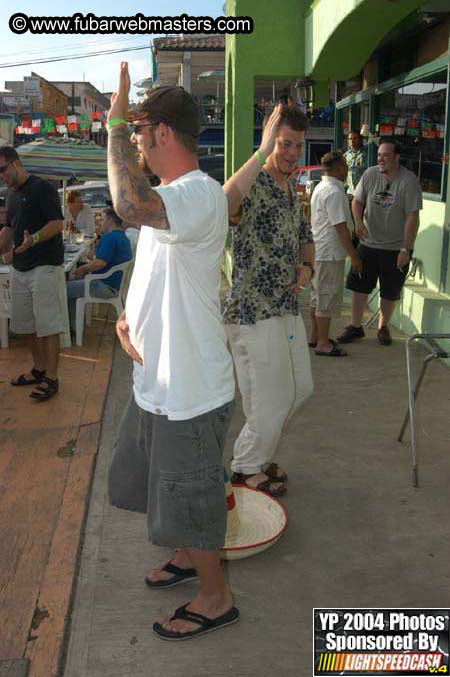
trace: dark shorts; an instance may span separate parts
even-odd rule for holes
[[[147,514],[149,540],[156,545],[207,550],[219,550],[224,544],[227,516],[224,477],[223,452],[226,435],[234,406],[234,401],[192,419],[177,421],[168,420],[167,416],[153,414],[138,407],[132,394],[120,424],[114,454],[109,472],[109,500],[112,505],[124,509]]]
[[[409,264],[405,266],[400,270],[397,267],[397,259],[399,251],[376,249],[359,244],[357,250],[359,256],[363,263],[363,270],[361,274],[354,273],[351,269],[347,276],[346,285],[347,289],[364,294],[370,294],[376,286],[379,280],[380,292],[380,297],[387,300],[395,301],[399,299],[409,268]],[[412,251],[410,251],[410,258],[412,255]]]

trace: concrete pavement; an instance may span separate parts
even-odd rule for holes
[[[409,433],[401,445],[396,440],[407,402],[404,338],[398,335],[392,347],[379,347],[372,329],[364,340],[348,346],[349,357],[330,359],[311,355],[316,392],[286,430],[282,440],[278,458],[289,475],[289,489],[284,501],[290,516],[287,530],[276,546],[257,556],[223,565],[242,615],[238,624],[201,638],[177,644],[159,641],[150,631],[154,620],[193,598],[197,583],[188,583],[163,592],[146,589],[143,579],[149,567],[165,560],[170,552],[148,545],[144,517],[112,508],[107,502],[106,477],[115,432],[130,389],[130,361],[116,348],[98,456],[65,661],[64,677],[187,677],[210,676],[261,677],[275,673],[288,677],[312,675],[312,612],[315,607],[449,607],[448,520],[450,511],[448,422],[450,373],[446,365],[432,364],[417,406],[417,421],[420,489],[411,487]],[[233,418],[226,451],[227,463],[243,419],[240,405]],[[335,333],[349,321],[344,316]]]

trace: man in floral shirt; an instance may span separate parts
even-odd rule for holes
[[[225,300],[224,319],[235,363],[246,422],[235,444],[232,466],[232,482],[244,483],[278,496],[285,492],[287,475],[273,461],[284,423],[312,393],[313,387],[308,346],[297,298],[298,291],[309,283],[313,273],[314,247],[310,226],[304,220],[299,197],[289,176],[296,167],[303,145],[307,119],[301,111],[278,105],[268,120],[260,148],[225,184],[231,220],[239,223],[232,229],[234,262],[232,286]]]

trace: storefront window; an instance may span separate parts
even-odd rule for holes
[[[437,194],[441,194],[445,132],[445,116],[447,93],[447,71],[442,71],[434,75],[408,85],[386,92],[379,97],[379,111],[376,132],[381,137],[394,137],[401,144],[401,164],[412,171],[418,176],[424,192]]]

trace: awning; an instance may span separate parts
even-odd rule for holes
[[[79,181],[96,180],[107,180],[107,153],[105,148],[94,143],[84,140],[59,138],[57,139],[38,139],[32,142],[18,146],[16,150],[25,169],[29,172],[51,180],[63,180],[73,177]]]

